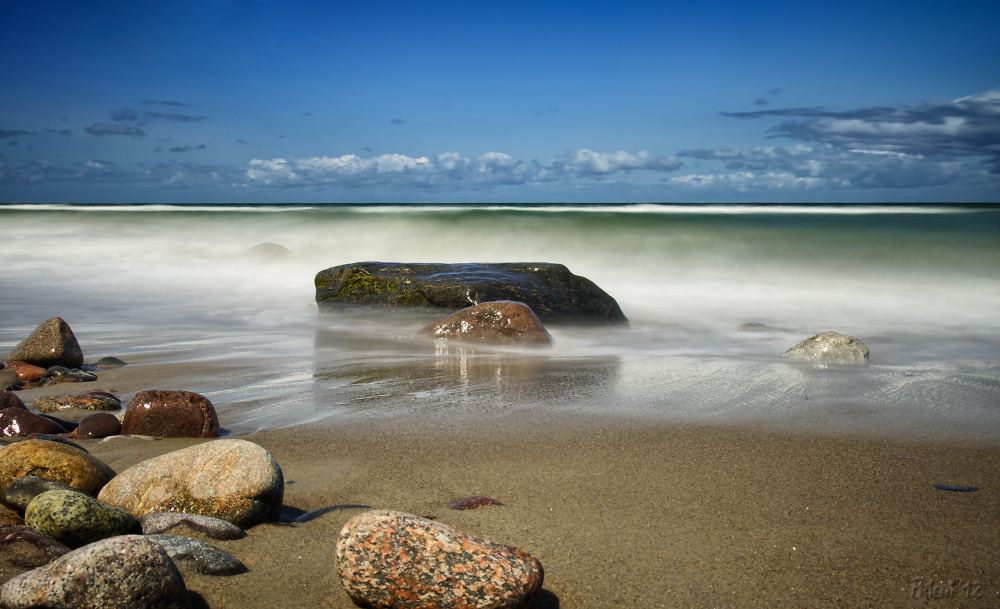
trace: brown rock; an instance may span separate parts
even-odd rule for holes
[[[42,566],[70,552],[71,548],[61,543],[43,535],[26,526],[12,525],[0,526],[0,560],[4,563],[18,567],[32,569]]]
[[[0,410],[0,435],[26,437],[31,434],[52,434],[66,432],[60,425],[23,408],[12,407]]]
[[[417,332],[415,337],[485,343],[520,345],[551,345],[551,338],[529,306],[523,303],[512,301],[492,301],[465,308],[432,323]]]
[[[8,525],[23,525],[24,521],[21,515],[5,506],[0,505],[0,527]]]
[[[115,415],[104,412],[89,415],[83,418],[79,423],[77,430],[78,435],[88,438],[103,438],[114,435],[119,435],[121,431],[121,423]]]
[[[17,394],[8,390],[0,390],[0,410],[8,408],[16,408],[27,409],[23,402]]]
[[[8,486],[19,477],[30,474],[65,484],[90,495],[95,496],[116,474],[108,465],[86,452],[67,444],[42,440],[25,440],[7,446],[0,450],[0,496],[5,496]]]
[[[24,383],[31,383],[36,382],[44,375],[46,368],[38,366],[21,361],[16,361],[9,364],[3,369],[13,371],[19,380]]]
[[[204,443],[144,461],[124,471],[112,480],[97,496],[100,501],[124,508],[137,517],[156,511],[181,512],[211,516],[224,520],[245,529],[258,523],[277,520],[280,514],[284,489],[283,475],[277,463],[267,451],[258,445],[244,440],[228,439]]]
[[[196,393],[181,391],[146,390],[136,394],[128,404],[122,422],[122,435],[144,435],[166,437],[197,437],[206,438],[219,436],[219,427],[218,418],[214,407],[208,399]]]
[[[342,529],[336,551],[336,567],[346,591],[355,603],[367,607],[400,609],[475,608],[513,609],[530,607],[541,588],[544,574],[541,564],[534,558],[521,550],[469,536],[443,524],[401,512],[378,510],[355,516]]]
[[[7,362],[22,361],[46,368],[55,365],[60,365],[69,368],[76,368],[83,364],[83,354],[79,344],[69,325],[61,318],[53,317],[40,325],[23,341],[8,354]]]

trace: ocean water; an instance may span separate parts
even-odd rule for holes
[[[925,205],[538,205],[181,206],[155,205],[0,205],[0,350],[6,352],[43,320],[56,315],[68,320],[90,360],[109,354],[144,365],[211,361],[255,370],[251,380],[230,378],[179,387],[208,394],[234,434],[261,428],[361,417],[416,416],[428,420],[494,420],[525,412],[557,422],[581,413],[654,420],[792,425],[830,431],[895,433],[1000,440],[1000,207]],[[556,343],[545,350],[495,350],[418,344],[408,338],[425,321],[404,316],[320,314],[315,307],[313,277],[324,268],[357,261],[410,262],[556,262],[594,281],[617,300],[631,323],[627,328],[550,328]],[[804,339],[827,329],[862,338],[872,353],[869,367],[821,370],[789,364],[779,354]],[[281,244],[290,254],[273,258],[249,251],[261,243]],[[755,332],[740,328],[746,323],[761,324]]]

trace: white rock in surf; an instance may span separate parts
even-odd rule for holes
[[[832,331],[826,331],[809,338],[784,352],[781,356],[786,358],[823,364],[867,364],[869,359],[869,351],[865,344],[859,339]]]

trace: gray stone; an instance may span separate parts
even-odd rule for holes
[[[52,490],[40,494],[33,499],[25,511],[25,524],[42,534],[72,547],[78,547],[106,538],[127,534],[136,526],[136,521],[129,512],[121,508],[101,502],[81,492],[74,490]]]
[[[47,491],[56,490],[78,491],[72,487],[68,485],[29,474],[16,479],[7,487],[5,501],[9,505],[23,512],[35,497]]]
[[[629,322],[616,301],[590,280],[573,274],[563,265],[544,263],[422,264],[364,262],[333,267],[320,272],[315,277],[317,304],[323,309],[375,309],[391,307],[406,307],[441,312],[454,311],[485,302],[507,300],[526,303],[543,322],[608,325]]]
[[[99,541],[69,553],[46,565],[13,578],[0,588],[0,605],[6,609],[52,608],[57,609],[190,609],[190,602],[183,578],[171,559],[159,544],[142,536],[128,535]]]
[[[177,529],[187,528],[195,532],[214,539],[227,540],[239,539],[246,537],[246,533],[240,528],[235,525],[220,519],[208,516],[175,512],[153,512],[141,516],[138,520],[144,535],[150,535],[163,533]]]
[[[249,571],[238,559],[224,551],[212,545],[202,541],[182,536],[159,534],[146,536],[160,545],[183,572],[189,570],[208,575],[234,575]]]
[[[859,339],[831,331],[827,331],[809,338],[784,352],[781,357],[823,365],[828,364],[854,364],[867,365],[869,358],[869,351],[866,345]]]

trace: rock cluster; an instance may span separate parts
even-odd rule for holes
[[[367,309],[393,307],[412,307],[453,311],[489,301],[509,300],[526,303],[543,322],[607,325],[628,323],[627,319],[615,300],[590,280],[573,274],[564,265],[545,263],[419,264],[363,262],[333,267],[320,272],[315,276],[316,300],[322,309]]]
[[[544,574],[541,563],[520,549],[499,545],[467,535],[438,522],[396,511],[376,510],[352,518],[342,529],[336,552],[336,568],[345,589],[354,602],[365,607],[404,609],[427,609],[443,607],[467,607],[509,609],[530,607],[542,587]]]

